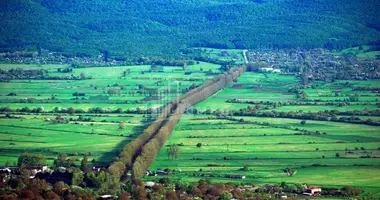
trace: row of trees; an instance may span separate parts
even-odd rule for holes
[[[75,76],[72,74],[69,76],[50,76],[48,75],[48,71],[43,69],[21,69],[17,68],[17,69],[4,70],[0,69],[0,81],[6,81],[18,79],[19,80],[23,80],[27,79],[28,80],[32,79],[39,80],[78,80],[91,79],[92,77],[87,76],[83,73],[82,72],[79,76]]]
[[[40,112],[48,113],[66,113],[70,114],[79,113],[77,114],[86,113],[97,113],[101,114],[106,113],[117,113],[144,114],[149,114],[155,112],[155,110],[151,108],[146,109],[142,109],[138,107],[135,109],[127,109],[123,111],[123,109],[121,108],[113,109],[97,107],[93,108],[89,108],[87,111],[82,109],[69,107],[70,108],[65,108],[55,107],[54,109],[50,110],[45,110],[42,105],[41,107],[33,108],[26,107],[22,108],[1,107],[0,108],[0,112],[5,113],[19,112],[28,113],[42,113]]]
[[[233,68],[227,73],[219,76],[207,81],[201,86],[191,90],[182,96],[175,99],[170,102],[167,107],[165,107],[157,118],[141,135],[131,142],[126,145],[116,161],[112,163],[108,169],[109,172],[115,176],[120,178],[126,171],[128,165],[131,165],[133,160],[135,159],[132,169],[132,173],[135,178],[141,177],[148,168],[149,166],[154,160],[156,156],[166,141],[174,127],[177,123],[182,113],[186,111],[186,109],[211,95],[231,82],[239,76],[246,69],[243,67],[241,68]]]
[[[172,145],[168,145],[167,148],[168,159],[170,159],[174,160],[178,159],[179,155],[179,145],[175,144],[170,144]]]
[[[170,135],[175,126],[178,122],[182,114],[189,108],[199,102],[207,98],[226,86],[236,79],[245,71],[245,66],[240,68],[232,68],[227,72],[207,81],[201,86],[190,91],[184,95],[178,98],[173,100],[170,104],[172,108],[171,112],[171,116],[168,118],[166,123],[159,129],[157,134],[146,144],[142,148],[140,155],[136,159],[132,167],[132,174],[134,178],[138,178],[144,175],[144,173],[154,161],[158,153],[165,143]]]
[[[337,112],[333,110],[328,111],[310,112],[280,112],[276,111],[260,112],[254,109],[250,109],[246,108],[247,109],[241,109],[238,111],[231,112],[233,116],[254,116],[259,117],[282,118],[286,118],[306,120],[332,121],[337,122],[353,123],[360,124],[365,124],[369,125],[380,126],[380,122],[372,119],[363,120],[358,117],[351,115],[351,117],[341,117],[337,115],[345,115],[343,114],[347,112]]]
[[[117,160],[112,163],[108,168],[108,172],[119,179],[123,176],[126,171],[127,167],[131,165],[136,153],[140,151],[141,151],[142,146],[148,142],[154,135],[163,125],[165,123],[166,117],[170,114],[172,105],[170,103],[168,106],[163,109],[161,113],[153,123],[144,130],[142,134],[141,134],[135,139],[126,145],[121,152]]]

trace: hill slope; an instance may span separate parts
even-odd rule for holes
[[[2,0],[0,4],[0,46],[4,49],[34,45],[39,45],[44,48],[58,51],[75,53],[94,54],[101,50],[107,50],[114,55],[128,55],[132,56],[149,55],[179,55],[179,49],[191,46],[202,46],[222,48],[292,47],[312,48],[317,47],[340,48],[380,40],[380,17],[377,11],[380,6],[380,2],[375,0],[336,0],[332,1],[316,0],[216,0],[212,1],[198,0],[123,0],[85,0],[81,1],[71,0],[54,1],[46,0]]]

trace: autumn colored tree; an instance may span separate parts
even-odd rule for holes
[[[118,200],[130,200],[130,194],[128,193],[124,193],[118,196]]]
[[[63,181],[59,181],[55,183],[54,188],[54,192],[59,195],[62,196],[65,190],[67,189],[64,182]]]
[[[50,192],[47,192],[44,196],[45,199],[52,200],[60,200],[61,199],[59,195],[58,196],[55,192],[51,191],[48,191]]]

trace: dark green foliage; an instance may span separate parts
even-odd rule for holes
[[[67,154],[63,153],[59,153],[57,157],[54,161],[54,165],[56,168],[59,167],[64,167],[68,168],[72,166],[75,166],[75,161],[72,159],[67,157]]]
[[[83,182],[84,176],[82,172],[82,171],[77,168],[75,168],[75,170],[73,172],[72,181],[72,185],[79,185]]]
[[[0,22],[0,46],[4,49],[18,49],[26,47],[41,54],[41,48],[64,52],[68,55],[75,54],[79,56],[102,54],[104,61],[108,61],[110,57],[153,55],[175,55],[179,57],[180,49],[192,46],[204,46],[217,48],[298,47],[310,48],[315,47],[339,48],[380,40],[378,10],[380,2],[375,0],[365,0],[361,1],[349,0],[320,1],[314,0],[294,0],[273,1],[253,0],[206,1],[202,0],[188,1],[133,0],[129,1],[111,0],[78,1],[20,0],[5,0],[0,2],[0,11],[2,18]]]
[[[81,167],[80,167],[82,171],[86,173],[90,171],[91,169],[88,163],[88,157],[85,155],[84,155],[82,160],[81,161]]]
[[[167,149],[168,159],[177,160],[179,156],[179,145],[173,144],[172,144],[168,146]]]
[[[20,155],[18,159],[18,166],[23,166],[29,168],[40,167],[44,165],[46,165],[46,160],[45,156],[44,156],[40,154],[26,153],[24,153]]]

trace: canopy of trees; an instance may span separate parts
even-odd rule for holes
[[[0,46],[4,49],[17,49],[25,47],[34,47],[35,51],[42,48],[77,55],[96,55],[102,52],[107,61],[109,57],[124,55],[136,56],[147,55],[156,56],[161,55],[180,56],[181,48],[192,46],[200,46],[218,48],[250,48],[267,47],[271,48],[292,47],[312,48],[316,47],[339,48],[347,47],[380,39],[378,7],[380,7],[380,2],[372,0],[344,0],[327,1],[307,0],[260,1],[222,0],[211,1],[199,0],[188,1],[134,0],[126,1],[112,0],[76,1],[20,0],[0,2],[0,13],[2,17],[0,33]]]

